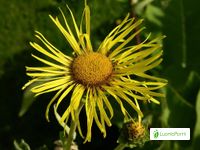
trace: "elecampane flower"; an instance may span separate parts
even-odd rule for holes
[[[39,52],[48,57],[50,59],[44,59],[33,54],[32,56],[46,66],[40,67],[26,67],[28,76],[33,78],[22,88],[24,88],[36,82],[31,90],[38,96],[38,95],[55,91],[56,93],[47,106],[46,114],[47,120],[50,107],[55,102],[55,109],[57,110],[69,93],[71,93],[70,103],[61,115],[60,123],[68,123],[69,118],[73,119],[77,124],[80,135],[83,137],[79,120],[79,114],[81,109],[85,108],[87,120],[87,131],[85,141],[91,141],[91,130],[93,122],[95,122],[105,137],[106,135],[106,125],[111,126],[111,119],[114,114],[113,108],[108,97],[108,95],[112,96],[119,105],[122,113],[126,118],[129,113],[123,104],[128,103],[141,118],[143,114],[139,106],[139,101],[145,101],[159,103],[156,97],[163,97],[163,94],[156,91],[166,84],[166,80],[146,74],[146,71],[152,69],[160,64],[162,60],[161,56],[162,54],[161,45],[157,43],[162,37],[157,38],[151,41],[145,40],[137,45],[127,46],[128,43],[133,40],[135,36],[139,34],[144,28],[137,29],[142,22],[142,20],[135,21],[134,18],[129,18],[129,14],[125,17],[123,21],[110,32],[102,42],[97,50],[93,49],[90,38],[90,9],[86,3],[83,13],[82,20],[79,28],[76,22],[72,12],[68,6],[67,6],[72,18],[75,33],[73,33],[62,10],[60,10],[65,24],[61,24],[58,18],[50,16],[51,19],[64,36],[66,40],[73,50],[74,55],[70,56],[63,53],[49,42],[40,32],[36,31],[36,37],[43,43],[43,47],[34,42],[30,42],[31,46]]]

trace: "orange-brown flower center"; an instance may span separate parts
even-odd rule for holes
[[[90,85],[97,85],[105,83],[111,75],[112,74],[113,66],[109,58],[99,53],[95,52],[90,52],[92,53],[84,54],[83,54],[74,59],[73,63],[72,64],[72,73],[75,80],[83,84]]]

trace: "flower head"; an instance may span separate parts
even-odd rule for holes
[[[31,46],[41,53],[49,58],[48,60],[35,55],[31,55],[44,64],[44,67],[26,67],[28,76],[33,78],[24,87],[24,88],[36,82],[31,90],[37,95],[56,91],[56,93],[47,106],[46,114],[47,120],[50,107],[54,102],[56,111],[70,92],[71,94],[71,98],[66,100],[71,101],[62,114],[60,119],[60,123],[68,123],[69,118],[77,122],[80,135],[82,134],[79,118],[79,114],[81,109],[85,108],[87,120],[87,133],[84,141],[91,141],[91,130],[93,122],[95,122],[105,137],[106,135],[106,125],[111,126],[111,119],[114,114],[113,108],[107,95],[112,96],[120,106],[121,111],[126,118],[129,114],[124,105],[127,102],[141,118],[143,114],[139,106],[139,101],[147,101],[156,103],[160,102],[155,98],[164,96],[156,90],[166,85],[166,80],[149,75],[145,72],[157,66],[161,63],[162,59],[160,58],[162,54],[161,45],[157,43],[162,37],[157,38],[151,41],[147,39],[137,45],[127,46],[128,43],[133,40],[135,36],[139,34],[144,28],[134,31],[142,22],[142,20],[136,21],[127,15],[121,23],[110,32],[103,41],[97,50],[93,49],[90,38],[90,9],[86,3],[83,13],[82,20],[79,28],[76,22],[72,12],[67,5],[72,18],[75,31],[75,34],[69,25],[62,10],[60,10],[65,24],[62,25],[58,18],[50,16],[51,19],[62,33],[71,47],[74,54],[73,56],[69,56],[63,53],[49,42],[40,32],[36,31],[36,37],[43,43],[43,47],[34,42],[30,42]]]
[[[120,143],[127,144],[127,146],[131,147],[131,148],[144,145],[145,143],[145,142],[149,141],[149,135],[147,126],[143,125],[143,123],[141,122],[136,121],[132,119],[128,121],[129,122],[124,123],[122,128],[121,131],[118,141]]]

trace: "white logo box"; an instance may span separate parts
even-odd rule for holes
[[[190,128],[150,128],[150,140],[190,140]]]

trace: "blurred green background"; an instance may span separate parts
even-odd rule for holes
[[[164,58],[163,64],[151,73],[168,79],[169,83],[167,87],[162,90],[166,93],[166,99],[161,99],[161,105],[150,104],[144,108],[146,119],[149,123],[149,127],[176,127],[180,128],[187,127],[191,129],[191,141],[149,141],[141,148],[134,149],[165,150],[200,150],[200,55],[200,1],[198,0],[87,0],[91,9],[91,19],[92,41],[96,48],[104,38],[119,21],[124,18],[127,13],[130,13],[137,18],[144,18],[144,24],[147,28],[141,36],[146,36],[150,31],[154,37],[163,34],[168,37],[163,40]],[[53,142],[59,139],[59,133],[62,129],[55,120],[52,113],[51,122],[47,123],[44,116],[45,110],[49,100],[54,93],[43,95],[35,99],[32,94],[27,91],[23,92],[21,88],[29,79],[25,74],[25,66],[33,66],[38,64],[30,55],[34,50],[30,47],[29,42],[36,40],[34,36],[34,30],[38,30],[42,33],[55,45],[66,53],[70,53],[69,48],[61,34],[49,18],[48,13],[54,16],[59,15],[58,7],[65,8],[66,3],[70,6],[76,17],[79,23],[84,5],[83,0],[1,0],[0,3],[0,150],[14,150],[13,141],[23,139],[30,145],[31,149],[41,150],[44,149],[53,149],[54,145]],[[77,140],[80,150],[89,149],[93,150],[112,149],[117,146],[116,141],[119,135],[118,118],[113,118],[113,127],[107,128],[108,134],[105,140],[95,125],[93,132],[92,142],[84,144],[79,136]],[[65,16],[69,17],[68,12]]]

